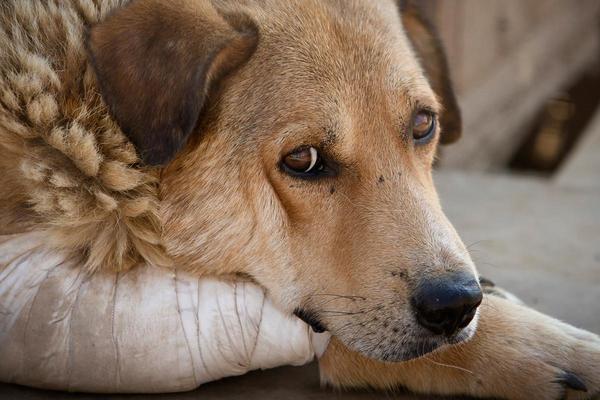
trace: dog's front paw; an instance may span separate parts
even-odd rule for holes
[[[575,336],[572,327],[567,327],[571,329],[563,330],[564,339],[551,348],[552,353],[547,355],[545,362],[552,369],[554,377],[552,383],[558,386],[558,395],[553,398],[560,399],[600,399],[600,338],[583,331]]]
[[[585,360],[586,356],[580,355],[579,350],[587,351],[597,358],[600,354],[597,348],[588,348],[577,344],[578,349],[569,356],[562,354],[558,357],[551,355],[539,355],[539,359],[523,363],[523,369],[519,373],[523,374],[526,381],[522,387],[518,383],[507,381],[506,385],[517,384],[512,390],[516,392],[507,396],[512,399],[547,399],[551,400],[574,399],[596,399],[600,393],[599,386],[599,372],[600,364]],[[566,351],[571,352],[572,348]]]
[[[565,398],[572,399],[587,398],[600,398],[598,383],[600,371],[600,337],[592,333],[582,330],[540,314],[530,309],[516,308],[513,313],[508,307],[503,317],[507,315],[510,322],[512,315],[520,317],[520,321],[513,321],[514,326],[525,332],[529,332],[529,337],[516,341],[525,347],[521,352],[526,358],[530,358],[535,365],[531,367],[530,371],[538,371],[542,375],[536,378],[542,383],[540,391],[549,391],[548,398]],[[498,297],[519,305],[525,304],[513,294],[497,286],[488,279],[479,278],[485,295]],[[550,379],[551,384],[547,389],[542,388]],[[507,338],[506,341],[509,347],[514,341]],[[531,374],[524,368],[524,376]],[[559,393],[558,397],[554,392]]]
[[[570,399],[600,399],[600,336],[581,330],[525,307],[499,299],[488,298],[482,308],[482,313],[487,313],[472,344],[464,344],[465,348],[476,346],[482,354],[486,354],[489,358],[487,367],[484,362],[474,372],[476,384],[484,386],[482,391],[489,395],[516,400],[525,399],[546,399],[551,400]]]

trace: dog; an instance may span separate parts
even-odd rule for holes
[[[259,283],[282,311],[298,316],[316,331],[328,331],[334,336],[319,362],[322,382],[335,387],[391,390],[402,387],[417,393],[522,399],[587,398],[600,391],[600,338],[491,293],[484,295],[474,263],[441,208],[431,173],[438,145],[452,143],[461,136],[461,120],[441,44],[415,2],[384,0],[217,0],[20,2],[15,0],[0,4],[0,147],[1,187],[0,233],[7,234],[43,227],[48,231],[49,245],[73,253],[86,271],[127,270],[142,261],[158,265],[175,265],[199,276],[231,276]]]

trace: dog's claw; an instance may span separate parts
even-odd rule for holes
[[[573,373],[565,371],[553,382],[562,384],[566,387],[578,391],[587,392],[587,388],[584,382],[578,376]]]

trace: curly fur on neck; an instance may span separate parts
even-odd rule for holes
[[[162,248],[158,210],[158,171],[141,167],[134,148],[111,118],[99,94],[84,46],[85,35],[88,28],[127,0],[77,0],[66,2],[59,0],[43,2],[13,0],[0,4],[0,188],[0,234],[42,229],[47,231],[48,245],[81,257],[84,266],[89,272],[105,268],[124,270],[142,261],[158,265],[168,265],[169,261]]]

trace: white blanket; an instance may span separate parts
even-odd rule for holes
[[[205,382],[250,371],[284,365],[300,365],[309,362],[327,346],[328,334],[316,334],[300,320],[282,313],[266,298],[262,289],[250,283],[235,283],[206,278],[199,279],[188,274],[145,265],[123,273],[98,273],[88,277],[61,254],[44,250],[44,233],[0,237],[0,380],[43,388],[95,392],[169,392],[191,390]]]

